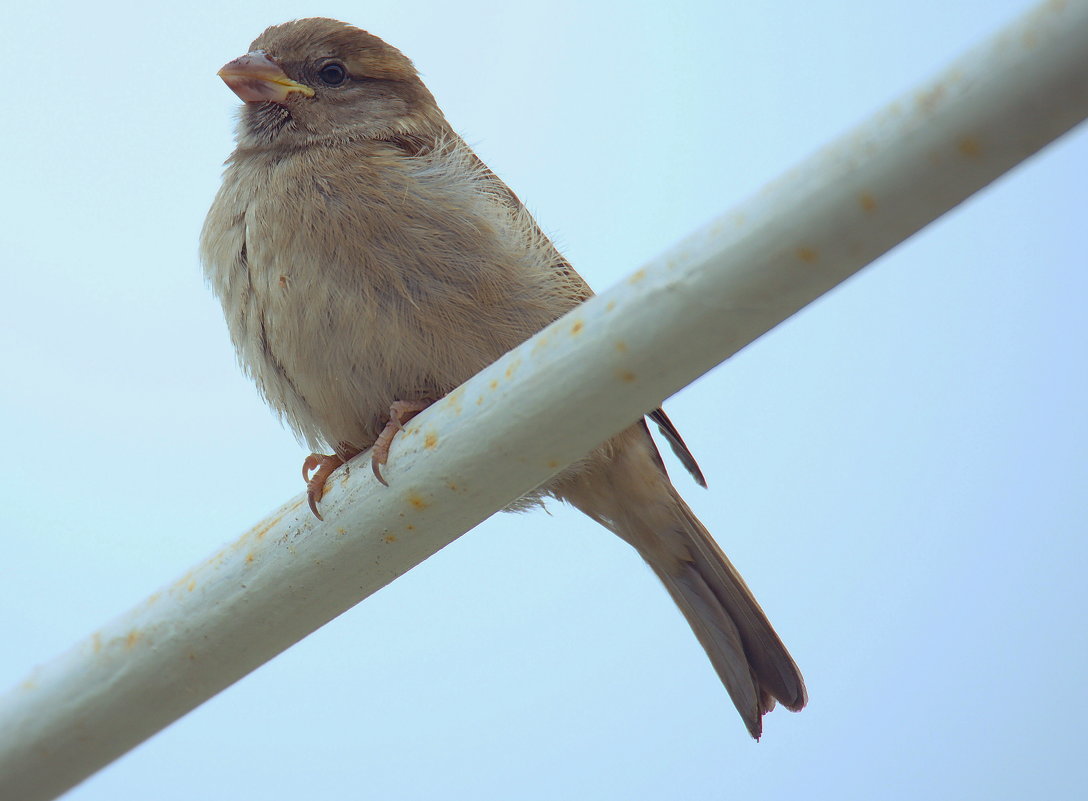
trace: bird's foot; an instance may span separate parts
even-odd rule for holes
[[[318,510],[317,505],[323,496],[327,482],[334,471],[361,451],[341,443],[337,454],[329,455],[312,453],[304,460],[302,472],[307,485],[307,498],[310,509],[319,520],[324,520]],[[311,478],[311,471],[316,471]]]
[[[375,441],[371,451],[371,464],[373,472],[378,481],[388,487],[388,483],[381,474],[380,467],[387,462],[390,447],[394,437],[411,418],[431,405],[432,401],[395,401],[390,408],[390,418],[383,430]]]

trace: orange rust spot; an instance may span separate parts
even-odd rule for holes
[[[247,564],[252,563],[255,559],[255,553],[251,551],[246,554],[245,561]]]
[[[618,352],[623,353],[627,353],[628,349],[626,342],[621,340],[616,342],[615,347]]]
[[[980,156],[982,151],[981,143],[975,137],[964,137],[956,144],[960,153],[969,158],[976,158]]]
[[[926,112],[931,112],[943,99],[946,93],[946,88],[943,83],[937,85],[930,89],[919,92],[916,96],[916,103]]]
[[[288,279],[286,275],[279,275],[279,286],[284,289],[286,289],[288,285]]]
[[[582,331],[584,327],[584,323],[582,320],[578,320],[573,323],[571,329],[571,333],[576,335]]]
[[[137,630],[133,629],[128,634],[125,639],[125,648],[133,648],[140,638],[140,634]]]
[[[430,505],[422,498],[414,493],[409,495],[408,501],[415,509],[420,510],[427,508]]]
[[[815,262],[818,258],[818,253],[813,249],[805,247],[797,248],[796,254],[799,259],[807,263]]]
[[[390,533],[383,537],[384,542],[388,543],[392,543],[397,541],[397,537]]]
[[[479,396],[476,402],[478,406],[483,404],[484,400],[483,396]]]
[[[489,384],[490,388],[494,390],[498,388],[498,381],[496,380],[491,380]]]
[[[547,467],[551,469],[555,469],[559,467],[559,462],[555,460],[549,460],[547,463]]]
[[[875,211],[877,205],[876,200],[872,195],[866,192],[862,192],[859,196],[858,200],[861,207],[865,212],[870,213]]]
[[[615,308],[615,301],[609,301],[606,305],[606,311],[610,312],[611,311]]]
[[[188,584],[187,586],[187,590],[191,592],[195,589],[196,585],[196,583],[195,579],[191,579]]]
[[[430,431],[425,435],[424,447],[428,449],[433,449],[436,445],[438,441],[438,436],[436,432]]]
[[[462,410],[461,405],[464,393],[464,388],[458,388],[446,396],[445,401],[454,408],[455,413],[460,414]]]
[[[146,602],[147,605],[151,605],[157,602],[161,596],[161,592],[156,592],[149,597]]]
[[[448,489],[455,492],[458,490],[458,486],[454,483],[452,482],[448,482],[447,485]]]
[[[517,370],[520,366],[520,359],[516,359],[512,361],[505,371],[505,375],[507,379],[511,379]]]
[[[628,370],[622,370],[617,372],[618,377],[623,381],[629,383],[633,382],[637,380],[636,374]]]
[[[408,524],[405,529],[410,531],[415,530],[415,526],[411,524]]]
[[[627,282],[631,284],[636,284],[644,279],[646,275],[645,269],[640,269],[630,276]]]
[[[346,529],[341,527],[337,529],[338,534],[342,536],[347,534],[347,530]]]
[[[262,539],[270,530],[282,520],[283,514],[260,523],[252,528],[245,536],[253,535],[258,539]]]

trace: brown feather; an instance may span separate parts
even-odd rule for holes
[[[270,405],[311,448],[349,454],[369,448],[382,430],[393,402],[438,399],[591,295],[589,287],[557,250],[515,194],[455,135],[407,57],[375,36],[335,20],[309,18],[269,28],[252,44],[265,68],[282,69],[281,102],[247,102],[239,117],[237,143],[201,235],[201,256],[207,278],[221,302],[240,362]],[[537,492],[566,500],[632,544],[662,580],[698,636],[754,737],[775,697],[794,710],[806,702],[802,677],[739,575],[670,484],[643,421],[594,450]],[[673,423],[658,409],[650,414],[696,481],[706,483]],[[322,70],[333,63],[344,69],[343,81],[329,81]]]

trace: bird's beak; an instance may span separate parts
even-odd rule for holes
[[[297,92],[306,97],[313,97],[315,93],[312,88],[290,79],[279,65],[265,53],[258,50],[242,56],[226,64],[218,73],[230,89],[245,102],[266,102],[283,103],[292,92]]]

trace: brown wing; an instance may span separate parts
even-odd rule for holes
[[[586,282],[552,244],[552,251],[555,258],[553,268],[560,277],[561,283],[571,299],[578,303],[583,302],[594,294]],[[466,145],[467,149],[477,166],[481,175],[495,194],[503,199],[512,210],[518,212],[527,211],[517,195]],[[545,235],[534,218],[529,214],[535,234],[542,240],[551,242],[550,238]]]
[[[660,431],[681,463],[699,485],[706,488],[706,481],[694,457],[671,421],[662,409],[658,408],[647,416],[656,423]],[[532,223],[534,232],[542,240],[550,241],[533,217],[528,213],[520,199],[462,140],[461,144],[470,155],[480,174],[495,195],[503,199],[513,212],[526,212]],[[560,278],[560,282],[573,302],[582,303],[594,294],[589,285],[552,244],[552,251],[555,257],[553,268]],[[411,156],[419,155],[433,149],[434,141],[410,134],[402,134],[388,138],[390,142]]]
[[[660,431],[681,463],[699,485],[706,488],[706,481],[695,459],[678,431],[662,409],[658,408],[647,416],[656,423]],[[553,248],[556,259],[554,268],[562,277],[563,282],[569,289],[573,298],[580,302],[587,300],[593,293],[589,286],[585,281],[561,254]],[[513,210],[520,210],[525,207],[515,193],[473,152],[473,156],[481,172],[491,184],[495,192],[505,198]],[[533,223],[539,236],[544,236],[534,218]]]
[[[699,486],[706,488],[707,483],[693,455],[686,445],[678,431],[662,409],[658,408],[647,415],[649,419],[656,423],[660,432],[669,443],[671,448],[681,463]]]

